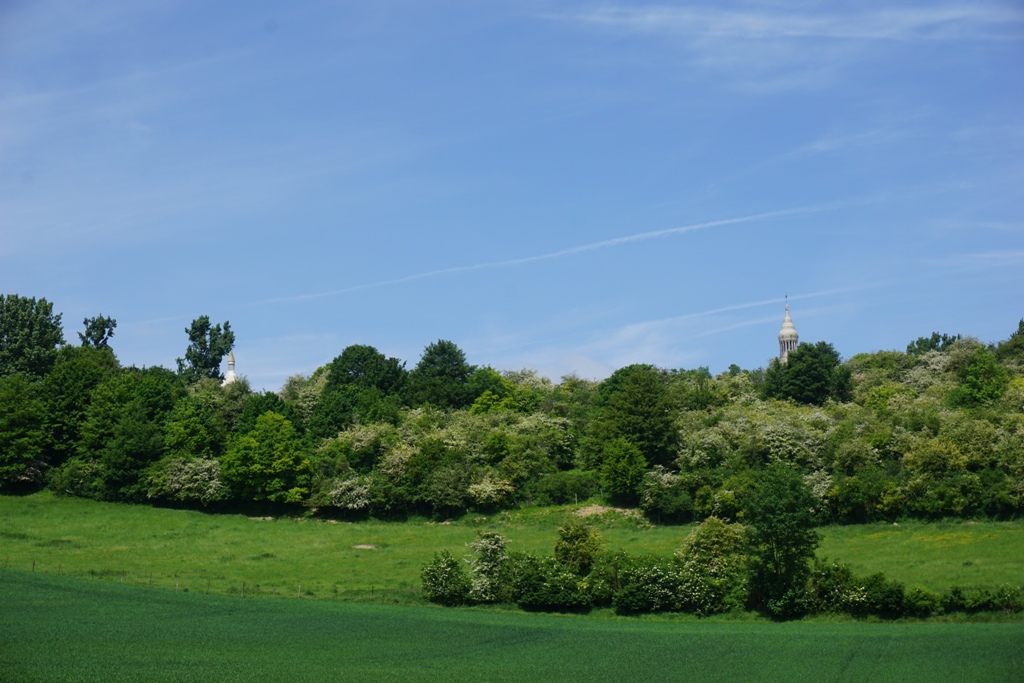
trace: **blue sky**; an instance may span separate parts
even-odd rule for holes
[[[258,388],[278,389],[288,375],[311,372],[354,343],[370,344],[415,366],[424,345],[443,337],[457,343],[477,365],[597,378],[634,361],[675,368],[761,367],[775,354],[786,293],[802,341],[831,341],[843,355],[898,347],[933,331],[970,334],[990,342],[1008,337],[1024,313],[1024,8],[1010,1],[609,3],[510,1],[244,3],[11,0],[0,4],[0,291],[52,300],[72,341],[86,316],[105,314],[118,320],[113,346],[124,364],[172,366],[187,344],[184,328],[201,313],[233,325],[239,369]]]

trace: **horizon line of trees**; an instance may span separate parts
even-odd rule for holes
[[[596,499],[638,507],[653,521],[672,523],[716,517],[737,522],[750,515],[746,494],[764,469],[780,463],[798,473],[813,498],[816,518],[820,523],[981,515],[1005,519],[1024,512],[1024,319],[1006,340],[988,346],[973,338],[935,333],[909,343],[906,350],[858,354],[844,361],[828,342],[801,343],[784,365],[776,360],[757,370],[731,369],[714,377],[706,368],[669,370],[642,363],[623,367],[601,382],[566,376],[557,384],[528,370],[502,372],[469,364],[459,346],[445,339],[430,343],[413,369],[367,345],[352,345],[309,376],[291,376],[279,392],[253,392],[245,379],[221,386],[220,364],[236,340],[228,322],[215,324],[202,315],[185,330],[189,343],[176,369],[121,367],[110,345],[117,321],[104,315],[84,319],[79,346],[66,345],[60,318],[47,300],[0,294],[0,492],[17,493],[49,488],[61,495],[207,509],[304,509],[330,515],[390,517],[419,514],[443,517],[533,503],[550,504]]]

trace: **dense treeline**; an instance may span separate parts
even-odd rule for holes
[[[353,345],[308,377],[291,377],[279,392],[253,392],[244,379],[223,385],[220,365],[235,343],[232,329],[201,316],[186,330],[188,346],[176,369],[121,367],[110,345],[117,322],[104,316],[84,320],[79,345],[66,345],[60,317],[47,300],[0,295],[0,491],[27,492],[49,487],[57,493],[101,499],[214,509],[264,507],[353,516],[456,515],[468,510],[492,510],[533,503],[567,503],[595,497],[640,509],[655,522],[684,522],[712,517],[735,523],[750,515],[748,493],[768,466],[783,465],[798,474],[810,493],[818,523],[981,515],[1006,519],[1024,510],[1024,323],[1006,340],[988,346],[972,338],[936,334],[913,341],[906,350],[859,354],[843,362],[830,343],[800,344],[785,363],[713,376],[705,369],[671,370],[632,364],[599,383],[570,376],[555,384],[527,370],[503,373],[470,364],[455,343],[443,340],[428,345],[414,368],[369,346]]]

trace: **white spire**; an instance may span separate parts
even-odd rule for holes
[[[798,344],[798,334],[790,317],[788,305],[788,294],[786,298],[785,315],[784,320],[778,337],[780,349],[779,359],[781,363],[785,363],[788,357],[788,353],[796,348]]]
[[[228,369],[222,384],[223,387],[238,380],[238,377],[235,371],[235,360],[233,351],[229,353],[228,362]]]

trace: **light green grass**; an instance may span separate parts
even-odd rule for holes
[[[0,566],[46,573],[91,578],[193,592],[241,595],[244,583],[246,596],[296,596],[300,588],[306,597],[420,604],[419,579],[420,567],[438,550],[447,549],[460,556],[481,529],[497,530],[509,539],[509,549],[552,553],[557,529],[572,511],[572,507],[527,509],[488,516],[471,515],[447,524],[426,521],[337,523],[320,520],[287,518],[268,520],[62,498],[43,493],[24,497],[0,497]],[[994,588],[1002,583],[1024,586],[1024,522],[988,523],[873,525],[824,528],[820,555],[848,563],[859,573],[883,571],[892,578],[939,592],[953,585]],[[691,527],[654,527],[639,520],[611,513],[594,520],[611,549],[668,554],[679,547]],[[357,549],[356,545],[373,545],[376,549]]]
[[[1024,522],[995,522],[949,521],[933,523],[916,522],[828,527],[820,529],[823,539],[817,555],[845,562],[858,574],[881,572],[910,586],[920,586],[936,592],[944,591],[954,585],[967,588],[994,588],[1002,584],[1024,587]]]
[[[687,680],[742,681],[1004,682],[1024,680],[1024,624],[793,624],[655,621],[638,619],[597,619],[408,606],[390,606],[306,600],[257,600],[179,593],[11,570],[0,570],[0,680],[27,683],[163,681],[531,681],[683,681]]]
[[[458,555],[469,551],[464,547],[483,529],[496,529],[508,537],[511,549],[552,553],[558,527],[571,511],[562,507],[486,516],[470,516],[448,524],[416,519],[401,523],[372,521],[349,523],[300,518],[254,519],[239,515],[219,515],[57,497],[43,493],[25,497],[0,497],[0,566],[56,573],[124,582],[191,591],[241,594],[243,582],[247,595],[297,595],[300,585],[303,594],[320,598],[366,599],[419,602],[419,569],[437,550],[448,549]],[[689,531],[685,528],[655,528],[614,514],[596,521],[612,548],[644,552],[672,552]],[[369,544],[376,549],[355,548]]]

